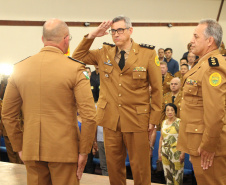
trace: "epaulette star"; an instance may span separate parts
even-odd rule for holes
[[[155,47],[155,46],[141,43],[140,45],[139,43],[140,46],[145,48],[152,49],[152,51]]]
[[[86,64],[80,61],[70,57],[69,55],[68,58],[81,64],[86,65]]]

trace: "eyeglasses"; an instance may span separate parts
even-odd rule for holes
[[[122,34],[125,32],[123,31],[130,28],[118,28],[117,30],[113,29],[109,30],[109,32],[111,35],[115,35],[117,31],[118,34]]]
[[[63,38],[66,39],[68,37],[69,37],[69,41],[73,40],[72,39],[72,37],[69,33],[69,35],[67,35]]]

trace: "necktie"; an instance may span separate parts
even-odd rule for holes
[[[176,96],[172,96],[172,103],[174,103],[175,97]]]
[[[119,63],[118,64],[121,70],[124,68],[125,64],[125,56],[124,58],[125,51],[123,50],[119,53],[121,53],[121,57]]]
[[[163,74],[162,79],[162,84],[163,84],[165,76]]]

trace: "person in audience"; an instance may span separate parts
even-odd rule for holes
[[[18,63],[14,67],[14,71],[9,80],[4,97],[2,112],[2,119],[13,148],[14,152],[19,152],[19,155],[26,165],[27,173],[27,185],[68,184],[78,185],[81,178],[86,163],[87,157],[92,145],[94,138],[96,126],[95,116],[96,111],[90,87],[89,77],[83,63],[77,60],[68,57],[64,55],[68,50],[69,44],[71,38],[67,24],[59,19],[50,19],[44,23],[42,40],[44,45],[40,52]],[[24,132],[21,131],[17,117],[20,114],[21,106],[24,114]],[[82,127],[80,136],[79,136],[77,124],[77,108],[79,109],[82,120]]]
[[[167,64],[168,69],[171,74],[174,75],[178,70],[179,72],[179,65],[177,61],[172,58],[173,50],[170,48],[166,48],[164,51],[165,56],[164,60]]]
[[[95,69],[96,70],[92,72],[91,75],[90,80],[92,92],[93,93],[94,101],[97,102],[99,98],[100,84],[100,78],[99,71],[99,67],[98,65],[94,65]]]
[[[194,66],[194,63],[196,59],[196,55],[191,52],[189,52],[187,58],[188,58],[188,62],[189,70]]]
[[[97,126],[97,139],[96,137],[97,141],[96,140],[98,148],[100,162],[100,166],[102,173],[102,175],[107,176],[108,176],[108,171],[107,167],[106,156],[104,144],[103,131],[103,127],[101,126]]]
[[[191,43],[188,43],[187,45],[187,49],[188,51],[183,54],[182,58],[186,58],[187,60],[188,53],[191,52]]]
[[[162,161],[164,171],[164,175],[166,180],[166,184],[169,185],[173,184],[176,185],[183,185],[183,179],[184,163],[185,153],[182,152],[176,149],[178,137],[179,130],[180,120],[176,115],[177,113],[177,109],[176,105],[172,103],[168,103],[165,107],[165,113],[167,117],[167,119],[163,121],[161,131],[161,136],[159,142],[159,160]]]
[[[97,107],[97,123],[104,128],[104,140],[108,171],[111,185],[126,185],[126,171],[125,162],[127,155],[126,149],[129,156],[132,172],[135,185],[142,184],[151,185],[150,154],[149,139],[150,139],[155,126],[158,122],[161,111],[162,94],[161,89],[161,73],[159,65],[159,61],[153,46],[144,44],[139,45],[132,40],[131,36],[133,29],[130,19],[124,16],[119,16],[110,21],[105,21],[83,38],[81,42],[75,50],[72,57],[78,59],[88,64],[98,65],[100,76],[100,94]],[[104,43],[102,48],[95,50],[89,50],[93,42],[96,37],[101,37],[107,34],[107,31],[111,26],[110,33],[115,44]],[[148,90],[150,84],[152,88],[152,99],[150,107],[149,93]]]
[[[219,51],[219,47],[222,41],[223,31],[219,23],[211,19],[204,20],[201,20],[195,29],[191,40],[192,46],[192,53],[200,57],[198,63],[190,70],[184,76],[185,83],[183,83],[183,100],[181,106],[181,121],[177,149],[190,154],[191,160],[194,170],[197,183],[201,185],[214,185],[212,184],[222,185],[226,185],[226,146],[226,118],[225,120],[226,104],[225,98],[226,96],[226,63]]]
[[[161,117],[160,119],[160,123],[157,130],[161,130],[161,125],[163,121],[163,120],[167,119],[164,109],[165,109],[166,104],[170,103],[174,103],[175,104],[177,108],[177,112],[176,117],[180,118],[180,109],[182,97],[181,85],[181,81],[177,76],[170,81],[170,92],[166,93],[163,98],[162,109]]]
[[[159,48],[158,50],[158,54],[159,62],[160,62],[164,61],[165,57],[164,59],[164,49],[163,48]]]
[[[182,64],[181,67],[181,71],[180,69],[182,77],[181,79],[181,81],[183,77],[189,70],[189,66],[186,64]]]
[[[165,62],[160,62],[160,66],[162,75],[162,91],[163,95],[170,91],[170,82],[172,78],[173,80],[173,75],[169,72],[168,71],[167,63]]]
[[[181,58],[180,61],[180,66],[183,64],[188,64],[188,62],[187,58]]]
[[[88,73],[90,79],[91,75],[91,68],[86,66],[85,68]]]
[[[9,160],[9,162],[13,163],[22,164],[24,164],[23,163],[19,156],[17,152],[14,152],[10,141],[5,128],[2,120],[0,120],[0,132],[1,132],[0,136],[3,135],[6,149]],[[4,97],[5,90],[8,83],[8,80],[9,76],[3,76],[3,79],[1,80],[0,93],[0,110],[2,110],[2,104]],[[23,124],[22,115],[22,111],[21,113],[18,118],[18,119],[20,122],[20,130],[22,131]],[[0,117],[1,119],[1,114],[0,113]]]

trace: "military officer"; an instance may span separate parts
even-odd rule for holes
[[[64,55],[68,51],[69,43],[71,39],[68,27],[63,21],[56,19],[51,19],[44,24],[43,29],[43,38],[44,47],[39,53],[20,62],[15,65],[14,71],[9,80],[4,97],[2,113],[2,119],[14,151],[19,153],[26,166],[27,172],[27,185],[50,185],[54,184],[59,185],[78,185],[87,160],[87,155],[90,151],[94,138],[96,126],[95,117],[95,107],[91,91],[89,77],[84,64]],[[18,117],[22,105],[24,116],[24,132],[21,131],[17,117]],[[78,107],[82,120],[82,131],[80,136],[78,129],[77,116],[77,109]]]
[[[160,66],[162,75],[162,89],[163,95],[164,95],[169,92],[170,92],[170,82],[173,78],[173,76],[168,70],[167,63],[163,61],[164,62],[160,62]]]
[[[162,112],[160,120],[160,123],[158,127],[158,130],[161,130],[161,123],[166,119],[166,115],[164,110],[166,105],[166,104],[170,103],[174,103],[176,105],[177,109],[177,113],[176,117],[179,118],[180,118],[180,108],[182,96],[181,85],[181,81],[177,76],[170,81],[170,89],[171,91],[165,94],[163,98],[162,108]]]
[[[159,124],[159,120],[161,112],[162,93],[161,84],[161,74],[159,61],[153,46],[144,44],[139,45],[130,38],[133,31],[132,25],[129,18],[124,16],[119,16],[110,21],[104,22],[97,28],[85,36],[73,54],[73,58],[79,59],[88,64],[98,65],[100,76],[100,94],[97,107],[97,123],[104,128],[104,138],[108,170],[111,185],[126,185],[126,172],[125,161],[127,148],[131,164],[132,171],[135,185],[147,185],[151,184],[150,171],[149,140],[154,129],[155,125]],[[107,31],[111,26],[110,33],[115,44],[104,43],[103,48],[96,50],[89,50],[95,38],[106,35]],[[150,107],[149,83],[152,88],[152,99]]]
[[[221,185],[226,184],[226,146],[226,100],[226,64],[218,49],[221,43],[223,31],[220,25],[214,20],[202,20],[196,28],[191,41],[192,45],[192,52],[199,57],[198,63],[187,73],[185,75],[183,79],[183,99],[181,103],[181,120],[178,144],[177,146],[179,150],[190,154],[197,182],[200,185],[214,185],[212,184]]]

